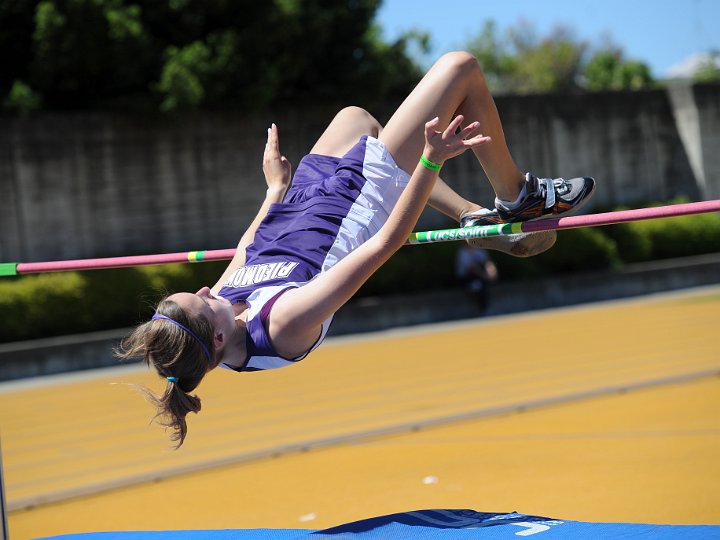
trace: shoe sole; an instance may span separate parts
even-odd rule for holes
[[[481,237],[465,240],[470,247],[484,249],[496,250],[511,255],[515,257],[524,258],[535,256],[548,250],[555,244],[557,237],[556,231],[541,231],[530,233],[519,233],[515,234],[486,237]]]
[[[466,240],[466,243],[473,248],[499,251],[515,257],[524,258],[535,256],[548,250],[553,247],[557,239],[557,235],[555,231],[536,231],[538,232],[521,233],[517,233],[505,235],[489,236],[484,236]],[[498,223],[489,223],[479,226],[489,226],[506,224],[500,220]],[[475,225],[470,225],[466,227],[471,227]]]

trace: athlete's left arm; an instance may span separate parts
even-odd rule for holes
[[[279,147],[278,130],[276,125],[272,124],[268,131],[268,137],[263,158],[263,170],[266,181],[268,187],[265,198],[257,214],[239,241],[236,252],[232,260],[216,284],[212,288],[212,293],[217,293],[232,273],[245,264],[246,254],[246,249],[253,241],[255,233],[260,224],[267,214],[271,205],[282,201],[291,182],[292,168],[287,158],[281,154]]]

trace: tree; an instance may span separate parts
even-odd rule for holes
[[[487,20],[478,36],[469,43],[468,48],[479,60],[487,77],[490,88],[495,92],[516,93],[532,93],[576,89],[580,61],[586,45],[576,40],[569,29],[558,27],[546,37],[539,37],[532,24],[522,20],[517,26],[509,28],[503,37],[497,33],[496,23]]]
[[[484,24],[479,34],[468,43],[468,50],[477,58],[483,69],[488,86],[493,90],[499,92],[512,90],[512,76],[516,69],[517,60],[512,52],[508,50],[508,45],[497,33],[496,23],[489,19]]]
[[[3,100],[10,99],[11,89],[15,88],[13,93],[17,96],[34,92],[28,84],[28,67],[32,58],[32,37],[34,30],[34,14],[36,2],[18,0],[0,1],[0,48],[3,52],[3,69],[0,69],[0,96]]]
[[[556,36],[545,38],[536,45],[527,47],[520,50],[520,54],[516,64],[517,68],[518,88],[520,92],[542,92],[574,90],[577,86],[577,77],[580,67],[580,60],[583,53],[584,45],[576,43],[568,36],[564,36],[561,30]]]
[[[585,86],[592,91],[615,90],[637,90],[652,86],[653,78],[647,65],[641,62],[623,60],[623,53],[618,49],[607,48],[596,52],[587,63],[584,70]]]
[[[0,33],[9,63],[0,80],[0,91],[13,103],[18,88],[24,89],[23,95],[30,93],[37,96],[36,103],[42,102],[49,107],[81,107],[89,103],[103,102],[143,91],[146,79],[153,70],[153,42],[143,29],[140,6],[132,4],[125,5],[121,0],[69,0],[65,2],[43,0],[4,2],[0,10]]]
[[[720,83],[720,52],[715,51],[710,53],[708,59],[701,64],[695,71],[693,75],[693,81],[700,83]]]
[[[13,108],[125,108],[172,111],[186,108],[231,107],[256,109],[289,102],[297,104],[330,99],[368,103],[391,94],[406,92],[420,77],[419,67],[410,59],[406,49],[414,42],[423,46],[423,35],[409,34],[391,44],[383,43],[373,22],[380,0],[279,0],[263,2],[238,0],[10,0],[0,4],[0,42],[6,51],[14,51],[0,77],[0,101]]]
[[[495,92],[514,93],[536,93],[558,91],[621,89],[639,89],[653,84],[649,68],[644,63],[624,60],[620,49],[610,44],[594,51],[588,59],[591,49],[589,43],[577,39],[572,31],[561,26],[556,28],[546,36],[540,37],[532,24],[522,21],[507,30],[504,35],[499,35],[494,21],[487,21],[478,36],[470,42],[468,48],[480,61],[491,89]]]

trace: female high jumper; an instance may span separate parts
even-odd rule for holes
[[[216,284],[193,293],[179,292],[161,300],[152,319],[136,328],[122,343],[117,354],[124,359],[141,357],[168,381],[162,397],[147,393],[156,406],[161,423],[173,429],[171,438],[181,446],[187,434],[186,414],[201,410],[200,398],[191,394],[209,371],[219,366],[242,373],[293,365],[306,357],[324,338],[334,314],[405,242],[427,203],[466,226],[536,219],[574,211],[591,196],[595,186],[592,178],[548,179],[522,173],[515,164],[506,145],[499,116],[477,60],[466,52],[444,54],[432,67],[383,128],[371,115],[356,106],[341,110],[300,163],[291,181],[291,165],[279,150],[277,126],[270,127],[262,165],[269,190],[258,214],[240,240],[235,256]],[[495,209],[485,209],[462,198],[439,178],[441,164],[471,148],[496,192]],[[518,256],[532,256],[554,245],[555,231],[472,240],[479,247],[499,250]]]

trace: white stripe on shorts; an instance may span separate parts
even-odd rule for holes
[[[399,167],[385,145],[377,139],[367,136],[363,166],[363,175],[366,180],[360,194],[349,210],[347,215],[343,220],[333,245],[328,252],[322,266],[323,273],[379,231],[397,202],[402,192],[410,180],[410,175]]]

